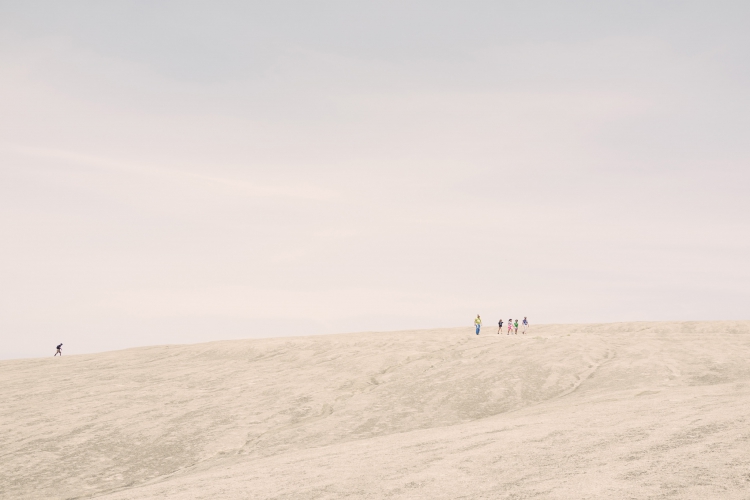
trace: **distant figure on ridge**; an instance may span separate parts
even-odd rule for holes
[[[527,316],[526,318],[525,316],[522,322],[523,327],[522,329],[522,333],[525,334],[529,324],[527,320]]]
[[[517,333],[519,325],[517,318],[514,322],[514,334],[517,335]]]
[[[509,335],[511,333],[512,329],[512,319],[509,319],[507,325],[508,331],[507,335]]]
[[[503,324],[503,320],[501,318],[498,323],[498,334],[500,334],[501,333]]]
[[[63,345],[62,343],[56,346],[56,352],[53,357],[58,355],[58,354],[62,356],[62,352],[61,351]]]
[[[476,335],[480,335],[479,334],[482,322],[481,321],[480,315],[478,313],[477,317],[474,322],[476,331]]]

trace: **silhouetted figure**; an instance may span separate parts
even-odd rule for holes
[[[58,354],[62,356],[62,352],[61,350],[63,345],[62,343],[58,345],[57,344],[56,352],[53,357],[58,355]]]

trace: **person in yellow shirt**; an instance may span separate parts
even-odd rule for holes
[[[479,334],[482,322],[481,321],[480,315],[478,314],[474,322],[476,331],[476,335],[480,335]]]

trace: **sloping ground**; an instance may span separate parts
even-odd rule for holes
[[[222,342],[185,346],[161,346],[92,355],[0,362],[0,497],[17,499],[100,498],[111,500],[162,498],[486,498],[747,498],[750,487],[750,322],[540,325],[525,336],[496,335],[490,328],[477,338],[469,328]]]

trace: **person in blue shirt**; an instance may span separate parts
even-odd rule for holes
[[[53,357],[58,355],[58,354],[62,356],[62,354],[61,349],[63,345],[62,343],[56,346],[56,352]]]
[[[529,324],[526,317],[525,316],[522,322],[523,327],[522,329],[522,333],[525,334]]]

